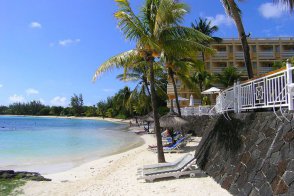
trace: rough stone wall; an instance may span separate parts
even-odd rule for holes
[[[185,119],[189,121],[190,122],[188,126],[186,127],[185,127],[188,131],[192,131],[193,132],[195,136],[202,137],[203,135],[203,134],[207,128],[207,127],[211,125],[211,123],[213,120],[215,120],[208,116],[204,116],[204,115],[202,116],[190,116],[182,117]]]
[[[256,113],[233,114],[231,116],[232,120],[228,121],[222,115],[211,121],[211,125],[206,127],[205,133],[196,151],[195,155],[197,159],[197,163],[208,175],[212,177],[224,188],[234,195],[294,195],[294,132],[292,126],[294,129],[294,119],[292,123],[284,122],[280,122],[272,112],[260,112]]]

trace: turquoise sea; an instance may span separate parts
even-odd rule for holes
[[[53,173],[66,170],[77,166],[83,163],[105,156],[121,151],[137,144],[141,141],[136,135],[122,131],[125,125],[104,121],[79,119],[59,118],[31,117],[5,116],[0,116],[0,170],[5,169],[21,170],[41,172],[43,174]]]

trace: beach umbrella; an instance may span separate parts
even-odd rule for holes
[[[176,113],[172,111],[169,112],[169,113],[165,115],[160,118],[160,125],[161,127],[170,128],[180,129],[185,126],[189,124],[190,123],[186,120],[182,118]]]
[[[206,90],[200,93],[203,94],[213,94],[220,93],[221,90],[215,87],[211,87],[211,88]]]
[[[142,117],[141,118],[142,121],[149,122],[153,122],[154,120],[153,115],[153,111],[149,113]]]
[[[191,93],[189,106],[193,107],[194,105],[194,99],[192,94]]]

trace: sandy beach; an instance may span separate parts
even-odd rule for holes
[[[36,196],[39,195],[66,195],[70,196],[75,195],[156,195],[230,195],[227,191],[223,189],[210,177],[198,177],[194,178],[184,177],[177,179],[160,180],[152,183],[148,183],[143,180],[137,180],[137,168],[147,164],[153,164],[157,162],[157,155],[154,153],[147,150],[147,146],[151,144],[155,144],[155,136],[147,134],[141,136],[145,143],[141,146],[122,153],[109,156],[90,162],[84,164],[80,166],[64,172],[47,175],[44,176],[53,180],[50,182],[28,182],[25,186],[21,187],[22,191],[22,195]],[[167,162],[171,162],[184,155],[184,153],[177,154],[165,154]],[[188,151],[186,152],[194,153],[193,149],[199,142],[201,138],[197,138],[188,144]],[[136,130],[139,128],[132,128],[132,130]]]

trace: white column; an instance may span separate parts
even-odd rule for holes
[[[292,111],[294,110],[293,99],[292,100],[293,96],[293,93],[291,91],[294,89],[291,89],[293,81],[292,76],[292,68],[291,70],[292,65],[290,63],[288,59],[286,64],[287,74],[287,85],[288,89],[287,87],[288,91],[288,108],[291,112]]]
[[[240,113],[241,111],[241,87],[239,79],[237,82],[237,112]]]
[[[238,97],[237,86],[235,81],[234,83],[233,90],[233,94],[234,98],[233,96],[234,106],[234,113],[237,113],[238,111],[238,102],[237,104]]]

